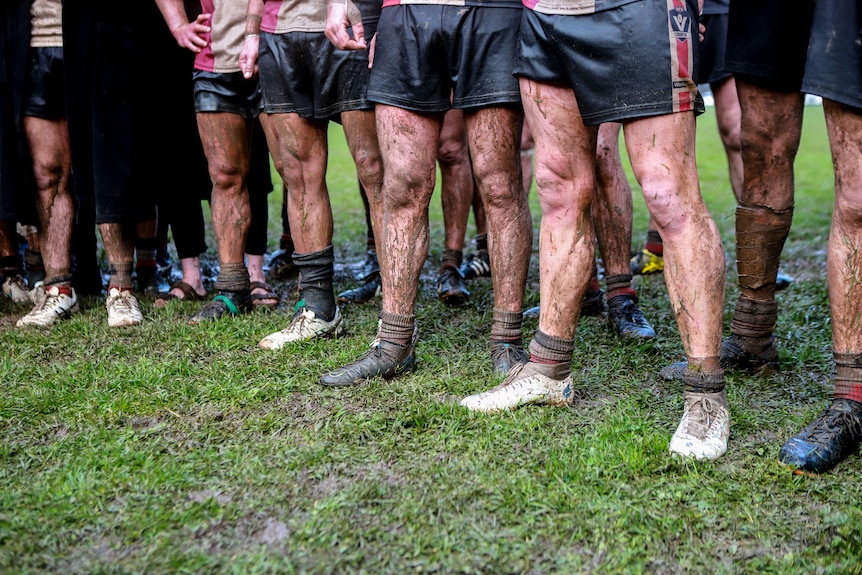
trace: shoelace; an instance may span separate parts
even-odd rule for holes
[[[304,329],[306,322],[313,320],[312,311],[307,309],[296,316],[288,329],[290,329],[294,326],[300,331]]]
[[[114,301],[114,305],[115,311],[119,311],[123,313],[131,313],[134,311],[134,307],[131,302],[132,293],[124,291],[119,293],[117,297]]]
[[[46,295],[46,297],[40,299],[36,304],[31,312],[31,313],[44,310],[48,306],[49,302],[59,299],[59,293],[57,296],[51,295]]]
[[[699,402],[701,406],[701,411],[705,417],[705,423],[701,423],[689,415],[689,428],[690,430],[692,425],[697,425],[703,429],[704,434],[708,431],[711,425],[714,413],[715,413],[722,407],[709,398],[703,397],[691,405],[690,412],[694,411]]]
[[[823,424],[816,427],[812,430],[811,437],[817,441],[829,443],[833,440],[835,435],[843,429],[849,429],[856,437],[862,437],[862,418],[851,412],[827,409],[824,415],[820,420]]]

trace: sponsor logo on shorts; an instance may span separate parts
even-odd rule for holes
[[[673,35],[678,41],[687,41],[691,35],[691,24],[692,20],[689,14],[685,7],[676,6],[669,11],[669,19]]]

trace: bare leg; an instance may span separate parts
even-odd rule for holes
[[[607,276],[615,276],[630,275],[629,262],[633,208],[631,188],[622,165],[619,148],[620,123],[605,123],[599,127],[597,144],[596,165],[596,198],[592,205],[591,212],[602,257]]]
[[[624,125],[626,144],[635,174],[643,189],[647,205],[663,239],[665,263],[665,279],[690,368],[710,372],[718,370],[718,357],[721,340],[724,293],[724,251],[718,230],[701,197],[695,158],[695,123],[693,113],[679,113],[631,121]]]
[[[530,359],[526,364],[514,366],[501,384],[487,391],[464,398],[460,404],[474,411],[493,412],[529,403],[560,405],[570,401],[572,379],[571,366],[574,348],[574,336],[582,300],[595,264],[595,240],[589,211],[595,185],[595,159],[597,128],[584,126],[579,115],[577,102],[572,90],[559,85],[542,84],[521,77],[520,84],[526,119],[532,129],[536,144],[536,183],[542,210],[540,237],[540,306],[539,327],[529,346]],[[491,202],[486,201],[490,233],[496,233],[495,220],[490,207]],[[519,177],[511,185],[525,195]],[[517,134],[516,130],[513,151],[517,151]],[[496,259],[492,251],[492,265]]]
[[[377,107],[377,124],[384,167],[383,195],[384,203],[383,242],[389,264],[381,267],[383,283],[383,312],[405,316],[414,316],[421,270],[427,258],[429,245],[428,210],[436,179],[436,145],[442,124],[442,115],[423,115],[386,105]]]
[[[824,99],[823,104],[835,172],[835,201],[828,243],[827,269],[833,337],[833,352],[836,370],[831,404],[806,427],[783,445],[778,460],[792,467],[795,473],[823,473],[832,469],[842,460],[857,449],[862,439],[862,331],[859,326],[862,315],[862,213],[862,179],[859,168],[862,163],[862,115],[858,110]]]
[[[37,205],[41,234],[41,251],[46,273],[46,279],[50,280],[60,276],[70,276],[71,241],[75,215],[74,201],[70,190],[71,164],[67,124],[65,120],[48,120],[25,115],[24,125],[30,147],[37,190]]]
[[[382,196],[383,174],[383,165],[377,136],[375,115],[373,111],[352,111],[342,113],[342,123],[350,150],[357,168],[357,174],[367,199],[370,217],[375,238],[374,242],[380,265],[385,265],[386,256],[378,240],[383,221],[383,200]]]
[[[463,250],[472,199],[476,188],[467,140],[466,125],[463,111],[459,109],[451,109],[444,115],[438,146],[438,160],[441,171],[441,194],[444,224],[444,249],[437,278],[437,292],[442,301],[449,305],[460,305],[467,301],[470,295],[464,284],[461,268],[463,261]]]
[[[862,353],[862,331],[859,327],[862,320],[862,175],[858,169],[862,164],[862,113],[833,102],[824,100],[824,108],[836,172],[836,197],[829,239],[827,263],[831,312],[833,328],[833,345],[836,353],[853,354]]]
[[[291,234],[296,250],[292,258],[300,273],[299,287],[300,297],[294,316],[287,328],[264,337],[258,344],[263,349],[279,349],[287,344],[321,337],[336,336],[341,332],[342,317],[333,293],[334,260],[332,211],[325,177],[328,158],[327,121],[303,118],[294,113],[269,114],[264,124],[270,149],[277,157],[275,162],[288,191],[288,212]]]
[[[520,111],[503,107],[490,107],[466,113],[467,130],[474,173],[485,210],[488,227],[488,245],[491,262],[491,271],[495,297],[494,309],[521,313],[532,244],[532,221],[527,196],[521,184],[519,146],[523,117]]]
[[[741,150],[741,111],[735,78],[731,77],[721,82],[710,85],[715,101],[715,108],[719,134],[727,155],[730,182],[732,190],[738,202],[740,201],[743,184],[743,164]]]
[[[250,149],[251,127],[249,121],[236,114],[220,113],[198,113],[197,117],[199,130],[207,159],[213,187],[211,204],[214,234],[221,264],[244,264],[244,250],[251,219],[251,212],[246,182],[250,167]]]
[[[459,109],[450,109],[444,116],[438,147],[438,157],[441,173],[441,194],[445,232],[444,248],[461,252],[463,247],[474,189],[473,171],[468,148],[464,112]]]
[[[632,283],[629,252],[631,244],[633,203],[631,189],[621,161],[619,143],[620,123],[605,123],[599,126],[596,156],[596,194],[591,210],[595,230],[605,269],[606,298],[608,306],[608,321],[611,327],[620,337],[645,340],[655,338],[655,332],[637,305],[637,295]],[[586,311],[587,305],[586,301],[581,313]]]
[[[220,267],[215,286],[217,295],[189,319],[189,323],[194,324],[219,318],[227,314],[245,313],[251,309],[250,281],[244,253],[251,224],[252,213],[247,181],[251,166],[251,121],[237,114],[206,112],[197,114],[198,127],[212,183],[211,208],[214,236],[218,250]]]
[[[524,120],[521,137],[520,146],[520,155],[522,178],[522,186],[528,196],[532,187],[534,170],[534,162],[535,142],[531,131],[528,122]]]
[[[434,189],[436,174],[436,147],[442,123],[442,114],[423,115],[392,106],[378,105],[376,109],[376,125],[384,168],[382,189],[383,213],[378,248],[384,259],[380,268],[383,290],[383,299],[378,336],[370,351],[357,360],[323,375],[319,381],[322,385],[333,386],[354,385],[375,377],[391,378],[415,369],[415,348],[416,334],[415,309],[421,270],[428,256],[428,208]]]
[[[797,92],[778,92],[738,78],[737,85],[742,115],[742,154],[744,166],[744,181],[736,216],[736,244],[738,277],[740,292],[731,323],[731,335],[722,346],[722,361],[728,367],[755,373],[770,373],[778,368],[778,354],[772,341],[778,310],[775,294],[781,252],[791,227],[794,202],[794,162],[801,136],[804,96]]]

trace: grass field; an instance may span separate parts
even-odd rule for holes
[[[831,335],[825,276],[825,248],[832,203],[833,178],[821,109],[809,107],[797,167],[796,215],[781,267],[797,281],[780,295],[777,336],[783,372],[765,379],[728,375],[732,428],[728,453],[716,463],[671,459],[666,446],[683,410],[681,386],[658,379],[657,370],[683,354],[661,276],[636,279],[644,312],[656,328],[659,338],[648,344],[626,343],[613,336],[605,318],[584,318],[578,328],[574,365],[577,400],[571,408],[530,407],[494,416],[467,413],[456,400],[493,384],[486,345],[491,322],[492,289],[485,279],[470,284],[472,299],[464,308],[448,309],[435,300],[432,279],[441,253],[443,232],[439,196],[433,198],[431,255],[419,303],[418,371],[403,378],[341,390],[325,389],[315,383],[321,373],[356,358],[374,337],[379,303],[345,309],[348,336],[273,352],[258,350],[257,340],[287,324],[295,298],[295,282],[276,285],[284,299],[279,308],[194,327],[185,323],[195,304],[173,303],[163,311],[144,301],[145,324],[133,329],[109,330],[102,300],[85,297],[81,314],[48,332],[13,327],[26,308],[0,300],[0,571],[7,573],[446,573],[517,574],[568,573],[862,573],[862,461],[857,453],[821,478],[794,476],[776,462],[779,446],[824,407],[831,390]],[[329,182],[335,208],[339,290],[352,285],[351,266],[364,257],[365,225],[355,174],[338,128],[333,126]],[[726,327],[736,298],[734,255],[734,203],[711,109],[699,121],[698,155],[704,195],[724,237],[728,266]],[[642,243],[648,218],[636,185],[634,243]],[[525,306],[538,304],[537,258],[534,254]],[[271,219],[271,243],[275,248],[280,222]],[[277,215],[281,199],[273,193],[270,206]],[[526,321],[526,337],[531,337],[537,322]],[[533,193],[535,228],[541,219]]]

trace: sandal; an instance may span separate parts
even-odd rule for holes
[[[276,291],[268,284],[264,282],[251,282],[250,286],[251,294],[251,302],[254,307],[276,307],[280,300],[280,298]],[[264,290],[266,293],[253,293],[255,290]]]
[[[170,286],[169,291],[158,293],[153,305],[157,308],[165,308],[169,302],[174,300],[181,301],[202,301],[207,296],[198,294],[190,284],[180,280],[174,283]],[[174,289],[178,290],[183,294],[182,298],[169,292]]]
[[[199,324],[209,320],[217,319],[225,315],[236,315],[249,312],[252,308],[250,291],[234,291],[220,290],[211,301],[207,302],[200,310],[188,319],[188,324]]]

